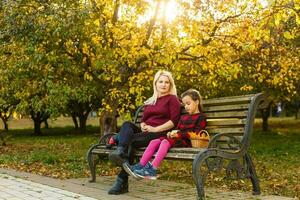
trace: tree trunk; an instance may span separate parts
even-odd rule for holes
[[[298,114],[299,116],[300,106],[300,102],[298,101],[296,101],[295,106],[295,117],[296,121],[299,117]]]
[[[76,130],[77,129],[79,128],[77,119],[75,114],[73,112],[72,115],[72,119]]]
[[[34,121],[34,134],[37,135],[41,135],[41,122],[39,118],[36,118]]]
[[[100,129],[100,133],[102,136],[108,133],[113,133],[117,132],[117,118],[115,112],[111,113],[107,112],[103,112],[100,117],[99,119]]]
[[[281,111],[280,117],[286,117],[287,116],[286,105],[285,103],[282,103],[281,107],[282,109],[282,113]]]
[[[88,103],[82,103],[74,102],[70,102],[71,108],[72,109],[71,113],[73,122],[74,122],[75,128],[78,128],[78,123],[77,118],[78,116],[79,122],[79,126],[81,135],[86,133],[86,124],[88,116],[92,109]]]
[[[7,121],[4,121],[4,130],[7,131],[8,131],[8,125]]]
[[[47,129],[49,129],[49,125],[47,119],[44,121],[45,127]]]
[[[40,112],[36,112],[36,113],[33,111],[31,111],[31,117],[34,122],[34,134],[37,135],[41,135],[41,125],[42,121],[41,118],[41,114]]]
[[[6,146],[6,140],[5,142],[4,132],[0,131],[0,139],[2,143],[2,146]]]
[[[262,121],[263,119],[262,126],[262,130],[264,131],[268,131],[268,119],[270,115],[270,108],[271,104],[270,103],[266,109],[263,109],[261,110],[262,114]]]
[[[81,134],[85,134],[86,132],[86,123],[89,112],[86,114],[81,114],[79,117],[80,128],[80,132]]]
[[[45,112],[41,112],[40,118],[40,122],[45,124],[45,128],[48,129],[49,127],[47,119],[48,120],[50,116],[50,115]]]
[[[1,118],[3,122],[4,130],[7,131],[8,131],[8,122],[7,124],[8,118],[2,117]]]

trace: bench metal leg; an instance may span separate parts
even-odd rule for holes
[[[198,153],[193,161],[192,171],[193,175],[193,178],[195,182],[197,190],[198,197],[196,198],[199,200],[203,200],[205,199],[204,184],[206,176],[205,172],[201,171],[201,166],[204,166],[205,162],[204,162],[205,160],[208,156],[208,152],[203,152],[205,153]]]
[[[96,180],[96,166],[99,161],[99,159],[94,159],[95,156],[93,155],[92,150],[96,148],[98,145],[98,144],[91,146],[87,153],[87,157],[88,165],[90,170],[91,176],[91,180],[90,178],[89,182],[95,182]]]
[[[259,180],[256,173],[255,167],[249,154],[247,153],[246,152],[245,157],[246,161],[249,168],[250,177],[253,187],[253,195],[259,195],[261,193],[259,184]]]
[[[88,182],[95,182],[96,180],[96,166],[98,163],[100,159],[100,155],[94,155],[92,151],[97,148],[106,144],[107,144],[108,140],[113,136],[117,134],[115,133],[108,133],[104,135],[99,139],[99,140],[97,144],[92,145],[89,149],[87,153],[87,159],[91,175],[91,180]],[[95,156],[99,157],[97,158],[99,159],[95,159]]]

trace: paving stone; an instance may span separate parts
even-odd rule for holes
[[[0,174],[0,186],[1,184],[0,193],[0,200],[11,200],[15,199],[22,200],[39,200],[43,199],[50,200],[51,198],[54,199],[69,200],[73,199],[86,200],[95,200],[95,198],[92,198],[79,194],[57,188],[41,185],[43,184],[36,183],[18,178],[11,176],[3,174]],[[26,188],[26,190],[23,189]]]
[[[66,200],[70,199],[83,200],[116,200],[120,199],[125,200],[150,200],[154,199],[165,200],[180,199],[185,200],[196,199],[197,193],[195,187],[191,185],[160,180],[154,181],[144,180],[140,181],[130,178],[129,181],[129,193],[118,195],[108,195],[107,192],[113,184],[115,180],[115,177],[97,177],[97,181],[94,183],[89,183],[87,178],[79,179],[60,180],[27,173],[4,169],[0,169],[0,200],[24,200],[28,199],[51,200]],[[218,199],[227,200],[238,200],[242,199],[249,200],[291,200],[296,198],[285,197],[270,195],[263,195],[253,196],[250,191],[248,192],[236,191],[223,191],[219,189],[211,188],[205,188],[207,200],[214,200]],[[4,198],[5,194],[8,198]]]

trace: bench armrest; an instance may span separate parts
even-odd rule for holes
[[[229,133],[221,133],[214,135],[209,142],[207,149],[208,148],[222,148],[222,150],[226,150],[225,149],[238,151],[241,150],[242,146],[242,145],[241,141],[234,136]],[[223,145],[222,147],[219,145]]]

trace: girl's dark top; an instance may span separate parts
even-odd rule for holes
[[[173,148],[174,147],[191,147],[191,145],[190,136],[188,132],[200,132],[200,131],[205,129],[207,123],[206,122],[206,116],[202,113],[198,113],[196,114],[191,114],[193,115],[186,114],[181,116],[179,122],[177,126],[177,128],[179,131],[177,133],[178,137],[176,138],[165,138],[169,141]]]
[[[146,123],[148,125],[152,125],[150,126],[156,127],[165,123],[170,120],[173,122],[175,128],[177,126],[180,116],[180,103],[176,95],[165,95],[165,96],[159,97],[157,100],[155,105],[145,105],[142,119],[141,121]]]

